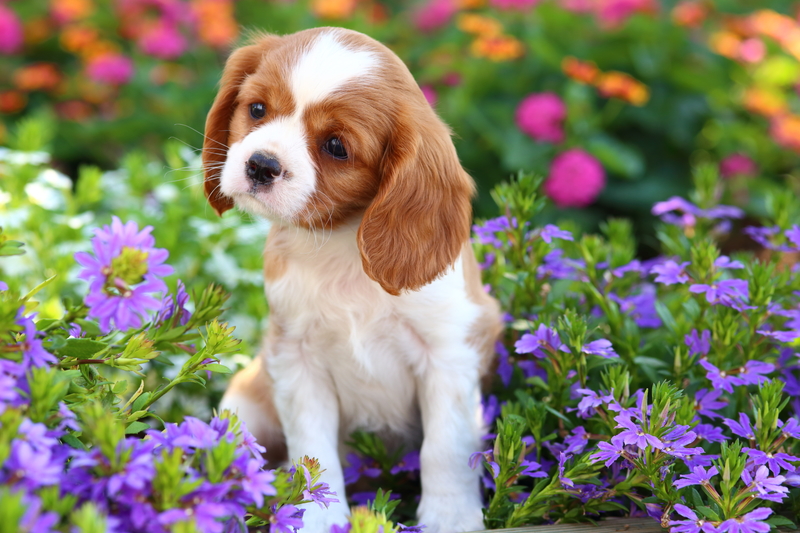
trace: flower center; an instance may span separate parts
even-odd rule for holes
[[[148,252],[135,248],[127,247],[123,247],[119,255],[112,260],[111,265],[111,269],[114,273],[116,277],[122,280],[128,285],[132,285],[141,282],[148,269],[147,258],[148,260]]]

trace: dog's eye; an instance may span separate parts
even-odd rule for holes
[[[347,159],[348,155],[346,150],[342,142],[338,138],[334,137],[325,142],[322,149],[337,159],[343,160]]]
[[[266,106],[262,103],[255,103],[250,105],[249,111],[252,118],[255,119],[260,119],[264,117],[266,113]]]

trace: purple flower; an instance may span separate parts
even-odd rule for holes
[[[590,456],[590,459],[594,462],[601,461],[605,461],[605,466],[610,467],[618,459],[624,455],[624,444],[622,435],[617,435],[612,438],[610,443],[602,441],[598,442],[597,446],[601,451],[595,453]]]
[[[547,351],[554,351],[559,350],[563,352],[568,352],[567,347],[561,342],[557,332],[541,323],[535,334],[524,334],[521,339],[515,343],[516,353],[522,354],[531,353],[535,356],[541,358],[547,357]]]
[[[782,485],[785,481],[784,477],[779,475],[770,478],[768,470],[766,466],[763,465],[758,467],[754,475],[747,469],[743,470],[741,477],[750,490],[758,493],[760,498],[780,502],[790,490]]]
[[[623,277],[625,273],[630,272],[636,272],[640,274],[647,271],[639,260],[634,260],[626,265],[621,266],[612,270],[612,275],[619,278]]]
[[[490,470],[491,470],[493,479],[496,479],[500,472],[500,466],[494,461],[492,449],[481,452],[475,452],[470,455],[468,465],[474,470],[482,459]]]
[[[352,452],[347,454],[346,459],[348,466],[343,469],[345,483],[349,485],[356,482],[363,476],[371,478],[375,478],[381,475],[382,471],[380,467],[376,461],[369,457],[364,457]]]
[[[9,287],[8,286],[5,282],[1,281],[0,282],[0,291],[7,291]]]
[[[592,417],[596,411],[596,408],[601,406],[614,400],[612,395],[602,395],[590,389],[577,389],[574,391],[583,395],[583,397],[577,406],[578,414],[581,418],[587,419]]]
[[[318,483],[312,486],[313,481],[310,472],[306,466],[301,463],[300,468],[302,469],[306,482],[306,486],[303,492],[304,499],[315,502],[322,508],[327,508],[330,503],[337,503],[340,501],[336,497],[336,492],[332,491],[327,483]]]
[[[800,249],[800,227],[796,224],[790,229],[785,231],[785,235],[788,241],[792,243],[796,249]]]
[[[564,251],[560,249],[555,249],[544,256],[542,264],[537,269],[537,276],[540,278],[549,277],[553,279],[577,279],[578,275],[577,268],[583,266],[580,261],[564,257]]]
[[[37,339],[37,331],[33,319],[35,315],[28,317],[22,315],[23,309],[21,308],[17,311],[16,323],[24,328],[24,339],[20,344],[20,348],[22,352],[23,358],[22,362],[25,367],[35,366],[36,367],[43,367],[57,362],[56,357],[45,350],[41,340]]]
[[[770,337],[780,342],[785,343],[791,343],[800,338],[800,331],[793,330],[789,331],[777,331],[757,330],[757,334],[758,333],[765,336]]]
[[[688,507],[682,504],[675,504],[674,509],[677,513],[688,520],[669,521],[669,525],[671,526],[670,533],[700,533],[701,531],[705,533],[718,533],[718,529],[714,527],[712,523],[698,517],[695,512]]]
[[[714,267],[721,269],[721,268],[734,269],[743,269],[744,265],[739,261],[731,260],[728,256],[724,256],[724,255],[717,258],[714,263]]]
[[[719,533],[767,533],[772,529],[770,525],[762,521],[767,519],[773,513],[772,509],[766,508],[759,508],[738,518],[729,519],[721,523],[718,527]]]
[[[789,418],[785,423],[779,420],[777,422],[777,426],[781,428],[783,435],[797,439],[800,439],[800,423],[794,418]]]
[[[477,241],[482,244],[489,244],[497,248],[503,247],[503,242],[498,238],[497,234],[504,234],[513,228],[517,228],[517,222],[515,218],[510,219],[505,216],[501,216],[494,219],[490,219],[486,221],[481,225],[473,225],[473,230],[475,233]]]
[[[565,470],[566,462],[569,456],[563,452],[559,452],[558,459],[558,473],[559,481],[564,488],[569,487],[573,487],[574,483],[571,479],[566,477]]]
[[[735,435],[745,438],[749,440],[755,439],[754,431],[751,425],[748,415],[744,413],[739,413],[739,422],[729,419],[724,419],[724,423],[728,426]]]
[[[21,440],[14,440],[11,444],[10,453],[5,463],[5,468],[18,484],[29,489],[34,489],[39,487],[58,484],[64,466],[54,459],[50,448],[38,449],[28,442]],[[9,483],[8,478],[4,479],[0,473],[0,482]]]
[[[664,201],[656,203],[651,210],[652,214],[660,217],[662,221],[683,227],[696,225],[696,217],[702,214],[702,210],[693,204],[682,198],[676,196]],[[672,213],[677,212],[678,214]]]
[[[420,455],[419,451],[411,451],[403,456],[399,463],[390,469],[391,474],[395,475],[401,472],[418,472],[420,469]]]
[[[700,294],[705,293],[707,301],[713,305],[720,304],[741,311],[754,308],[745,305],[748,299],[748,281],[739,279],[733,279],[718,281],[710,285],[704,284],[694,284],[689,287],[689,291],[696,294]]]
[[[663,449],[665,445],[659,438],[653,435],[646,433],[642,427],[634,423],[628,415],[624,414],[620,414],[614,418],[618,423],[617,428],[625,429],[617,435],[623,438],[624,444],[632,445],[644,450],[650,445],[654,448]]]
[[[685,272],[685,268],[691,263],[687,262],[683,262],[679,264],[672,260],[668,260],[662,264],[654,266],[650,271],[651,274],[658,274],[654,281],[658,283],[662,283],[666,285],[677,284],[681,284],[685,283],[689,280],[689,276]]]
[[[495,349],[498,356],[498,361],[497,374],[499,375],[504,386],[509,386],[513,373],[513,367],[509,360],[510,355],[504,344],[500,341],[495,342]]]
[[[589,355],[596,355],[606,359],[614,358],[618,358],[619,356],[614,350],[611,342],[605,339],[600,339],[584,345],[582,349],[582,352]]]
[[[557,238],[571,241],[575,240],[573,236],[569,231],[563,230],[552,224],[548,224],[543,228],[541,229],[540,236],[545,242],[549,244],[553,238]]]
[[[690,335],[685,335],[685,342],[689,349],[689,355],[694,355],[699,354],[704,356],[708,354],[710,347],[711,332],[708,330],[703,330],[702,334],[698,335],[697,329],[693,329]]]
[[[710,483],[710,479],[719,473],[717,468],[713,466],[707,470],[700,466],[696,466],[692,469],[692,473],[684,475],[674,484],[676,488],[682,488],[693,485],[706,485]]]
[[[523,460],[520,464],[523,468],[519,475],[527,476],[535,478],[541,478],[548,477],[547,473],[542,471],[542,465],[536,461]]]
[[[729,393],[733,393],[733,385],[739,385],[739,380],[734,376],[728,375],[728,373],[719,369],[708,361],[708,360],[704,358],[699,360],[699,363],[702,367],[707,370],[706,378],[710,380],[714,388],[723,390]]]
[[[665,442],[662,451],[670,456],[684,458],[690,456],[703,453],[702,448],[696,447],[688,447],[687,445],[693,443],[697,437],[695,433],[690,431],[685,433],[687,426],[678,426],[662,438]],[[684,435],[678,437],[679,433]]]
[[[92,242],[94,254],[79,252],[75,254],[76,261],[84,267],[78,277],[90,282],[90,290],[84,301],[89,308],[89,316],[98,319],[101,329],[106,333],[111,331],[112,327],[121,330],[140,327],[149,310],[160,309],[160,303],[151,294],[155,292],[166,292],[166,286],[160,278],[174,272],[171,266],[164,264],[168,256],[168,250],[154,248],[155,240],[150,234],[151,225],[139,231],[137,224],[131,220],[124,226],[118,217],[113,217],[112,224],[96,230]]]
[[[564,443],[567,447],[566,452],[573,455],[582,453],[588,444],[589,435],[581,425],[572,430],[572,435],[568,436],[564,439]]]
[[[648,284],[641,284],[636,289],[640,292],[624,297],[620,297],[612,293],[607,294],[609,298],[620,306],[620,310],[624,313],[630,316],[639,327],[648,328],[656,328],[660,327],[662,323],[656,311],[656,291],[655,286]]]
[[[775,370],[774,364],[770,363],[766,363],[761,361],[751,360],[746,363],[736,378],[740,385],[761,384],[770,380],[762,374],[769,374]]]
[[[303,527],[303,522],[302,518],[304,511],[303,509],[297,509],[294,505],[286,504],[277,509],[273,508],[273,516],[269,518],[271,523],[270,528],[270,533],[297,533],[297,530]]]
[[[743,232],[763,247],[770,250],[787,252],[785,251],[791,251],[791,248],[785,245],[777,245],[772,242],[772,238],[780,233],[780,229],[778,226],[766,227],[759,227],[749,226],[744,228]]]
[[[275,479],[275,475],[271,471],[262,470],[262,466],[261,461],[254,459],[248,459],[247,464],[240,482],[243,490],[250,497],[257,507],[261,508],[264,503],[264,496],[276,495],[278,493],[272,483]]]
[[[178,323],[183,326],[186,325],[192,314],[186,307],[189,297],[184,284],[181,280],[177,280],[177,288],[174,300],[171,294],[166,295],[163,300],[162,304],[154,319],[155,324],[160,324],[170,319],[174,316],[178,316]]]
[[[693,429],[698,438],[704,439],[709,442],[722,442],[729,439],[723,434],[722,428],[709,424],[698,424]]]
[[[784,453],[768,453],[752,448],[743,448],[742,451],[748,453],[748,459],[756,466],[766,465],[774,475],[780,474],[782,469],[792,472],[795,470],[795,466],[786,461],[800,461],[800,458]]]

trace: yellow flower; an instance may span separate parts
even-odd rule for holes
[[[499,35],[495,36],[479,36],[471,45],[471,52],[475,57],[486,58],[496,62],[501,62],[516,59],[522,56],[524,52],[523,44],[514,37],[505,35]]]
[[[601,74],[594,84],[601,96],[608,98],[616,98],[636,106],[643,106],[649,99],[650,95],[649,88],[644,84],[627,74],[621,72],[612,71]]]
[[[313,0],[311,7],[312,11],[316,17],[326,19],[334,19],[339,20],[351,18],[357,4],[357,0]]]
[[[773,117],[786,111],[788,107],[785,97],[781,92],[757,87],[753,87],[746,90],[743,97],[743,104],[746,109],[753,113],[768,117]]]
[[[601,72],[594,62],[588,61],[583,61],[574,57],[568,56],[563,59],[561,65],[562,71],[570,78],[585,84],[593,84]]]
[[[457,23],[457,27],[463,32],[485,37],[498,36],[502,34],[503,26],[500,22],[493,18],[471,13],[466,13],[459,16]]]

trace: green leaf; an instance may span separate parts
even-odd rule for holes
[[[57,273],[49,278],[44,281],[40,283],[30,291],[23,297],[20,299],[23,301],[30,299],[34,295],[53,281],[58,275]]]
[[[126,380],[120,380],[113,385],[112,390],[113,393],[118,395],[124,393],[127,389],[127,385],[128,385]]]
[[[125,432],[127,435],[136,434],[151,428],[148,424],[141,422],[135,421],[127,426]]]
[[[142,407],[151,399],[152,393],[150,392],[144,392],[134,401],[131,407],[131,412],[136,412],[142,410]]]
[[[612,137],[604,135],[597,135],[590,139],[587,146],[588,151],[598,159],[606,169],[625,178],[632,179],[640,178],[644,173],[645,165],[643,156],[637,149],[623,143]]]
[[[87,358],[107,348],[108,344],[103,342],[89,339],[77,338],[71,338],[66,340],[66,345],[57,350],[58,355],[83,359]]]
[[[638,356],[634,358],[634,362],[641,366],[647,366],[651,368],[663,368],[668,366],[668,364],[658,359],[652,357],[642,356]]]
[[[220,364],[208,364],[201,367],[200,370],[207,370],[215,373],[226,374],[230,374],[231,370],[225,366]]]
[[[707,518],[714,521],[721,521],[719,515],[710,508],[706,506],[697,506],[696,509],[700,513]]]
[[[769,525],[777,527],[785,527],[793,529],[798,529],[796,524],[787,518],[783,516],[779,515],[775,515],[766,520]]]
[[[98,336],[102,335],[102,333],[97,322],[92,321],[83,319],[76,319],[74,322],[79,325],[84,333],[89,336]]]
[[[67,434],[61,437],[61,439],[64,443],[75,449],[81,450],[85,450],[86,448],[82,441],[70,434]]]

